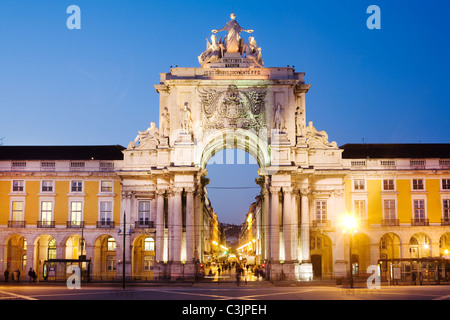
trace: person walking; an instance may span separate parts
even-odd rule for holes
[[[7,282],[8,282],[9,275],[9,271],[7,268],[4,272],[4,281]]]

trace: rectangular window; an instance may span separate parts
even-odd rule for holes
[[[413,190],[424,190],[424,183],[423,179],[413,179]]]
[[[112,181],[101,181],[101,192],[112,192]]]
[[[106,267],[107,271],[115,271],[116,269],[116,257],[112,255],[107,255],[106,260],[107,265]]]
[[[23,221],[24,216],[23,215],[23,202],[21,201],[16,201],[12,202],[12,221],[19,222],[19,221]]]
[[[106,225],[110,223],[112,216],[112,202],[110,201],[101,201],[100,204],[100,220],[102,225]]]
[[[52,221],[53,203],[50,201],[42,201],[41,204],[41,224],[44,225],[49,225],[53,222]]]
[[[142,224],[146,224],[149,222],[150,218],[150,201],[139,201],[138,207],[138,211],[139,223]]]
[[[419,220],[424,220],[425,218],[425,211],[424,200],[415,200],[413,201],[414,205],[414,219]]]
[[[320,200],[316,201],[316,220],[321,221],[326,221],[327,219],[327,202],[324,200]]]
[[[55,162],[46,161],[42,161],[44,162],[41,162],[41,170],[46,171],[55,171]]]
[[[395,190],[394,181],[393,179],[387,179],[383,180],[383,190],[388,191],[390,191]]]
[[[70,165],[70,171],[79,171],[84,170],[85,166],[85,162],[71,162]]]
[[[384,219],[388,220],[392,220],[396,219],[395,208],[395,200],[384,200]]]
[[[80,225],[82,220],[82,202],[80,201],[72,201],[71,203],[70,220],[72,225]]]
[[[144,256],[144,271],[152,271],[154,267],[154,261],[155,257],[151,255],[146,255],[148,256]]]
[[[357,217],[361,220],[367,219],[366,218],[366,201],[364,200],[355,200],[354,203],[354,211]]]
[[[444,199],[443,202],[443,218],[448,221],[450,218],[450,199]]]
[[[445,190],[450,190],[450,179],[442,179],[442,189]]]
[[[71,181],[71,192],[82,192],[82,181]]]
[[[22,180],[13,180],[13,187],[12,191],[15,192],[23,192],[24,190],[24,181]]]
[[[42,192],[53,192],[53,181],[49,180],[43,180],[42,183]]]
[[[365,190],[365,180],[363,179],[355,179],[354,182],[354,190]]]

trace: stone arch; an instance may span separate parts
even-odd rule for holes
[[[64,240],[64,258],[67,259],[78,259],[81,254],[81,235],[75,234],[71,234],[73,235],[68,235]]]
[[[27,250],[27,241],[25,237],[20,234],[13,234],[8,236],[5,240],[5,250],[4,252],[5,270],[7,267],[10,272],[19,269],[21,272],[26,270]]]
[[[155,264],[155,257],[156,245],[155,236],[148,234],[143,234],[138,236],[133,240],[132,245],[132,277],[136,279],[151,280],[153,279],[153,268]]]
[[[331,278],[333,274],[333,243],[331,239],[327,234],[319,233],[311,236],[311,241],[310,246],[311,250],[310,252],[314,278]]]
[[[379,245],[380,259],[396,259],[401,258],[401,242],[400,237],[396,234],[392,232],[388,232],[390,233],[386,233],[380,237],[379,241]]]
[[[102,234],[97,237],[94,242],[94,250],[93,277],[97,279],[114,279],[116,275],[117,265],[117,246],[118,248],[117,240],[112,236],[108,234]]]
[[[439,241],[439,256],[449,256],[450,254],[450,232],[445,232],[447,233],[442,234]]]
[[[206,165],[213,155],[224,149],[232,149],[236,148],[247,152],[254,157],[260,167],[265,167],[270,165],[270,149],[267,140],[262,140],[255,131],[239,129],[221,129],[213,132],[197,143],[194,152],[194,164],[204,169]]]
[[[352,261],[352,272],[356,275],[361,273],[365,273],[369,265],[371,265],[371,254],[370,250],[371,244],[369,236],[363,233],[357,233],[353,235],[351,252],[352,252],[351,263]],[[346,246],[348,249],[349,243]]]
[[[409,248],[410,258],[419,258],[432,256],[432,254],[431,247],[432,249],[431,237],[426,234],[422,232],[421,232],[413,234],[410,238],[409,243]]]

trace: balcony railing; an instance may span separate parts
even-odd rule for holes
[[[115,226],[114,221],[103,220],[101,221],[97,221],[97,228],[114,228]]]
[[[398,226],[399,224],[399,219],[383,219],[382,222],[382,226]]]
[[[331,220],[313,220],[313,227],[331,227]]]
[[[446,226],[450,225],[450,217],[445,217],[447,218],[442,218],[441,221],[441,225]]]
[[[154,221],[142,220],[138,221],[135,221],[135,228],[154,228]]]
[[[25,221],[8,221],[8,227],[11,228],[24,228],[25,226]]]
[[[37,228],[54,228],[55,226],[55,221],[38,221],[37,224]]]
[[[411,221],[411,225],[414,226],[428,226],[429,224],[429,219],[412,219]]]
[[[84,221],[67,221],[67,228],[84,228]]]

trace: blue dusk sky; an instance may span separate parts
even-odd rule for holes
[[[326,130],[330,139],[340,144],[353,143],[450,143],[450,89],[450,27],[449,22],[450,0],[421,1],[388,0],[304,1],[196,1],[32,0],[0,0],[0,136],[3,145],[100,145],[119,144],[125,146],[136,137],[137,131],[146,129],[151,121],[158,122],[159,97],[154,88],[159,82],[159,73],[169,72],[171,66],[198,67],[197,57],[203,51],[212,29],[222,29],[232,11],[243,28],[256,30],[253,35],[261,49],[266,67],[295,66],[296,72],[306,72],[305,81],[312,86],[306,97],[306,117],[319,130]],[[255,189],[219,189],[225,187],[255,187],[256,165],[208,165],[211,180],[209,196],[221,222],[241,224],[249,206],[259,191]],[[66,11],[71,4],[81,8],[81,30],[69,30],[65,22],[70,15]],[[365,24],[370,15],[366,11],[371,4],[381,8],[381,29],[369,30]]]

